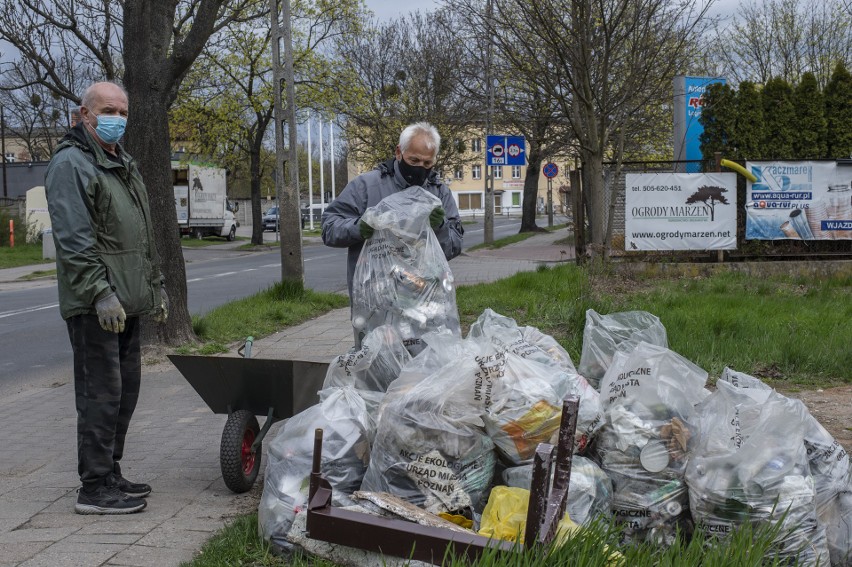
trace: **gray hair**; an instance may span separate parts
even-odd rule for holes
[[[113,85],[119,88],[124,94],[125,98],[129,98],[125,89],[120,85],[111,81],[105,81],[101,82],[96,82],[90,85],[84,92],[81,98],[80,106],[85,107],[90,109],[96,97],[95,91],[97,87],[107,84]]]
[[[418,135],[425,135],[427,139],[426,144],[427,149],[433,150],[436,156],[440,148],[440,144],[441,138],[436,128],[431,124],[427,122],[418,122],[409,125],[400,133],[399,144],[400,150],[404,152],[407,150],[413,138]]]

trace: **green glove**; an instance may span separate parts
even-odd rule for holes
[[[441,207],[437,207],[432,210],[429,216],[430,224],[433,230],[437,230],[443,222],[445,218],[445,210]]]
[[[168,317],[169,309],[169,300],[165,288],[161,286],[160,290],[161,300],[159,305],[155,308],[152,316],[154,321],[160,323],[165,323]]]
[[[95,307],[100,325],[104,330],[116,333],[123,332],[125,327],[126,315],[124,310],[115,292],[110,294],[95,302]]]
[[[372,227],[364,221],[360,219],[359,224],[359,230],[361,237],[365,240],[371,237],[374,232],[374,228]]]

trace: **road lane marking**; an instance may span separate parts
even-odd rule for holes
[[[0,313],[0,319],[13,316],[18,315],[29,313],[42,310],[54,308],[60,305],[57,303],[53,303],[39,306],[26,308],[4,312]]]

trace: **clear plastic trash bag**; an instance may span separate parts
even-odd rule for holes
[[[523,330],[512,319],[486,309],[472,326],[466,340],[476,363],[480,368],[473,380],[486,380],[493,394],[487,399],[483,416],[488,434],[492,437],[500,453],[509,464],[516,465],[531,461],[538,443],[555,441],[562,415],[562,402],[568,395],[577,395],[580,400],[575,440],[577,450],[584,450],[592,437],[602,425],[602,415],[599,395],[582,376],[572,371],[546,351],[525,339]]]
[[[785,398],[793,406],[802,405],[802,409],[806,414],[805,420],[804,443],[806,449],[810,472],[813,478],[815,491],[815,503],[818,521],[826,530],[828,548],[832,566],[852,566],[852,470],[848,453],[839,443],[804,406],[800,400]],[[761,390],[772,390],[772,388],[755,377],[725,367],[719,379],[739,388],[751,388]]]
[[[613,482],[613,516],[624,526],[626,539],[668,545],[673,542],[678,530],[689,532],[690,526],[687,488],[683,478],[690,443],[694,406],[708,394],[704,387],[708,373],[667,348],[641,342],[629,353],[617,351],[601,383],[601,396],[605,419],[605,424],[598,436],[595,448],[603,470]]]
[[[394,327],[387,325],[382,325],[369,332],[363,340],[360,348],[338,356],[330,364],[322,388],[352,386],[357,389],[384,393],[391,382],[398,377],[402,369],[412,358]]]
[[[420,187],[412,187],[387,197],[365,211],[361,219],[375,229],[373,236],[365,242],[354,271],[352,290],[352,323],[361,338],[377,327],[388,325],[393,326],[411,353],[416,355],[422,348],[421,338],[426,332],[444,327],[460,336],[460,327],[455,295],[455,284],[444,253],[429,223],[429,212],[442,205],[440,199]]]
[[[611,514],[612,492],[612,482],[598,465],[591,460],[580,455],[573,455],[572,462],[567,508],[568,515],[577,523],[583,525],[590,523],[595,517],[602,516],[608,518]],[[501,475],[506,485],[530,490],[532,475],[532,464],[506,468]]]
[[[641,341],[667,348],[668,344],[666,330],[657,316],[644,311],[619,312],[606,315],[602,315],[589,308],[586,313],[586,319],[583,337],[583,343],[578,371],[596,388],[608,368],[616,350],[629,351]]]
[[[287,535],[298,512],[304,509],[307,502],[309,478],[312,466],[315,431],[318,427],[323,430],[322,472],[334,488],[333,504],[341,506],[352,504],[348,496],[359,488],[369,460],[369,440],[375,426],[367,405],[359,393],[351,387],[325,389],[319,392],[320,402],[287,420],[268,445],[263,491],[258,510],[258,523],[261,536],[285,549],[291,549]]]
[[[789,400],[769,389],[736,387],[721,379],[717,384],[717,390],[698,406],[696,415],[697,433],[685,476],[689,489],[691,511],[697,527],[709,535],[723,536],[745,522],[759,524],[781,522],[781,527],[772,550],[783,561],[797,561],[797,565],[829,565],[829,557],[825,529],[818,524],[815,503],[814,481],[810,471],[804,440],[808,413],[802,404],[791,404]]]

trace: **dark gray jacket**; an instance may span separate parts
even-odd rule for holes
[[[407,184],[401,174],[396,160],[390,160],[381,164],[375,169],[365,173],[353,179],[326,209],[322,217],[322,237],[325,244],[332,247],[348,247],[347,280],[349,292],[351,297],[353,277],[357,261],[364,243],[358,226],[361,216],[367,208],[374,206],[387,196],[407,188]],[[438,180],[437,175],[433,172],[425,184],[425,189],[440,199],[446,214],[444,223],[434,231],[448,261],[460,254],[462,248],[463,230],[456,203],[449,188]]]
[[[58,290],[61,316],[66,319],[78,314],[95,314],[94,302],[114,291],[128,316],[148,315],[159,304],[162,281],[152,228],[147,192],[134,160],[117,145],[118,160],[111,159],[82,125],[78,125],[65,136],[55,151],[46,173],[45,188],[56,251]]]

